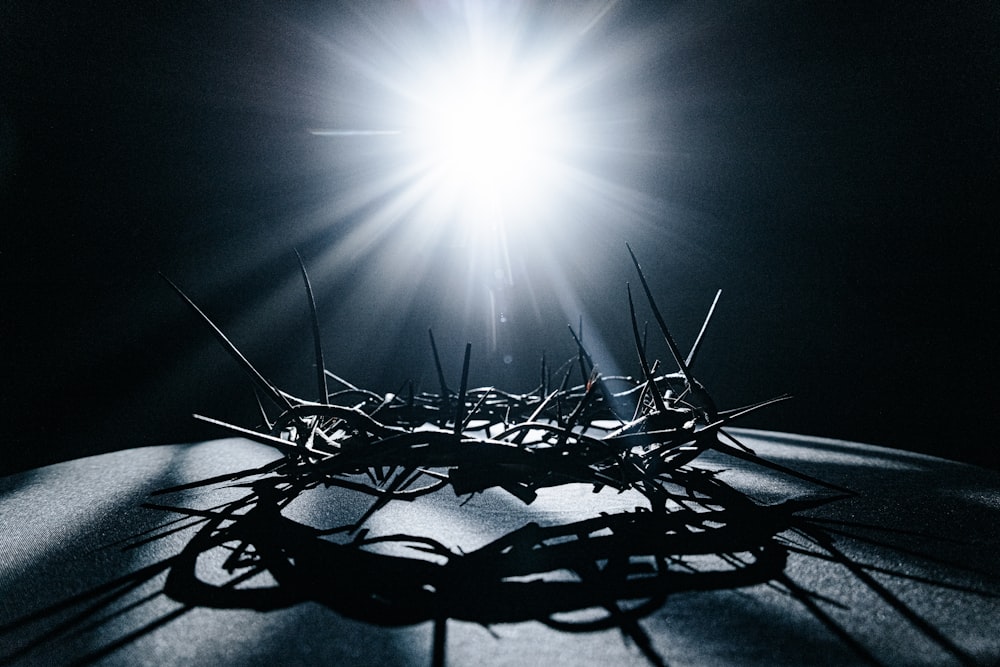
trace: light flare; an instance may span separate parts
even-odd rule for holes
[[[513,348],[532,313],[539,322],[559,315],[543,311],[542,303],[555,305],[569,321],[576,321],[587,301],[578,274],[568,275],[596,248],[629,237],[629,230],[649,223],[651,208],[646,205],[644,170],[661,147],[651,130],[665,122],[667,109],[639,83],[666,42],[661,32],[624,30],[618,3],[610,0],[565,4],[456,0],[450,3],[413,3],[376,17],[366,14],[338,28],[329,46],[336,80],[344,84],[326,91],[331,129],[310,130],[318,138],[330,139],[337,172],[331,190],[338,198],[323,219],[343,221],[324,262],[331,274],[346,275],[345,266],[362,265],[351,277],[365,292],[355,299],[345,297],[344,315],[356,319],[375,284],[389,295],[400,322],[412,317],[431,322],[447,315],[464,324],[479,319],[492,356],[506,367],[516,360]],[[613,372],[601,340],[590,334],[586,345],[601,360],[602,371]],[[370,328],[391,329],[390,317],[380,310],[369,318]]]

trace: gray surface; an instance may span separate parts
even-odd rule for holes
[[[999,664],[1000,570],[997,565],[1000,474],[974,467],[905,452],[823,439],[732,429],[762,457],[852,489],[858,494],[799,514],[836,522],[797,521],[800,529],[779,530],[772,540],[789,554],[784,568],[764,582],[673,592],[632,625],[587,632],[563,632],[532,618],[486,624],[452,618],[446,623],[445,658],[448,664],[647,664],[658,659],[670,665],[881,664],[924,665]],[[245,440],[231,439],[194,444],[143,448],[72,461],[0,479],[0,662],[48,664],[90,659],[107,664],[429,664],[432,659],[434,624],[429,619],[387,628],[335,609],[336,590],[314,590],[315,601],[291,600],[284,607],[267,611],[182,604],[164,592],[167,573],[200,527],[195,520],[141,505],[150,501],[186,508],[211,508],[248,494],[247,488],[217,484],[152,498],[155,490],[261,465],[276,457],[272,450]],[[400,533],[432,537],[454,551],[468,553],[532,521],[544,528],[646,505],[642,497],[570,485],[546,490],[528,507],[500,490],[477,495],[464,505],[448,490],[410,502],[392,502],[365,525],[372,535]],[[695,462],[765,505],[825,491],[811,484],[721,455],[705,455]],[[354,521],[371,505],[367,496],[341,490],[319,488],[304,492],[282,511],[285,519],[325,529]],[[197,575],[222,586],[231,576],[220,567],[228,552],[216,547],[198,559]],[[605,616],[605,609],[590,609],[558,616],[571,623]],[[475,576],[466,580],[468,601],[480,594]],[[263,574],[242,587],[269,587],[274,582]],[[421,557],[418,552],[387,544],[398,556]],[[493,612],[473,605],[482,619]],[[691,559],[695,567],[717,567]]]

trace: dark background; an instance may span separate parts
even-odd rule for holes
[[[276,383],[311,398],[311,344],[306,305],[292,248],[298,248],[311,270],[323,319],[327,366],[358,385],[393,392],[408,378],[436,390],[425,329],[433,326],[451,382],[457,386],[464,342],[473,341],[473,381],[523,392],[534,387],[541,350],[559,361],[575,352],[565,324],[584,316],[585,337],[605,371],[635,372],[623,285],[636,280],[623,244],[634,245],[682,348],[691,343],[717,287],[725,293],[695,370],[723,408],[790,392],[796,399],[747,418],[741,425],[851,439],[998,466],[995,315],[1000,74],[1000,8],[985,1],[956,3],[617,3],[574,49],[566,64],[606,73],[577,99],[594,120],[592,171],[624,195],[565,207],[559,222],[510,235],[514,285],[491,284],[463,246],[442,238],[414,244],[408,216],[379,213],[379,200],[345,205],[384,174],[390,137],[326,138],[309,135],[308,128],[395,121],[371,69],[393,44],[384,25],[420,25],[415,4],[379,3],[362,10],[332,3],[220,3],[143,7],[103,2],[0,4],[0,186],[2,190],[2,369],[0,473],[124,447],[216,437],[221,434],[190,419],[193,411],[252,426],[257,407],[243,374],[156,274],[162,272],[181,285]],[[541,45],[571,5],[521,7]],[[486,307],[491,292],[507,315],[495,345],[489,336],[498,312]]]

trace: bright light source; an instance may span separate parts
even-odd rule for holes
[[[311,130],[315,135],[335,138],[339,171],[338,218],[355,221],[341,248],[345,260],[391,246],[405,262],[418,255],[428,262],[439,260],[438,248],[460,248],[476,285],[495,287],[526,268],[530,258],[546,258],[583,236],[584,227],[622,225],[635,218],[646,200],[637,199],[630,181],[657,147],[644,138],[654,111],[636,95],[637,72],[642,72],[652,37],[624,43],[614,16],[615,0],[591,0],[579,3],[480,2],[476,0],[455,0],[451,2],[401,3],[395,11],[343,27],[332,49],[338,60],[337,78],[343,85],[331,91],[331,113],[339,119],[331,128]]]
[[[410,131],[415,162],[423,173],[427,197],[436,204],[436,214],[454,216],[464,228],[494,227],[500,222],[541,216],[545,193],[557,188],[560,169],[559,153],[569,140],[569,122],[551,102],[552,96],[526,63],[505,61],[492,53],[483,53],[481,44],[479,53],[455,53],[451,62],[432,63],[422,80],[413,84],[419,93]]]
[[[660,30],[647,32],[621,17],[617,0],[583,0],[571,3],[477,0],[394,3],[384,11],[357,10],[357,20],[338,23],[328,44],[332,57],[331,87],[315,96],[328,98],[330,119],[312,134],[331,139],[330,155],[337,171],[328,206],[319,217],[324,230],[331,220],[342,221],[328,256],[332,272],[362,264],[366,279],[358,279],[359,292],[373,283],[393,294],[391,311],[405,314],[408,305],[435,303],[444,312],[483,316],[498,368],[520,362],[509,346],[519,317],[532,310],[540,321],[553,293],[569,322],[586,313],[580,280],[599,274],[588,266],[591,251],[662,215],[659,205],[636,188],[663,145],[650,130],[667,118],[656,84],[647,87],[649,72],[658,77],[662,70],[652,66],[667,41]],[[587,346],[600,355],[600,340],[590,339]],[[368,291],[354,305],[368,309]],[[387,315],[378,326],[385,328],[393,318]]]
[[[465,214],[473,217],[472,224],[481,224],[483,216],[495,207],[517,215],[529,213],[546,187],[553,187],[558,170],[558,151],[565,138],[565,122],[558,124],[556,111],[546,105],[540,91],[532,91],[512,78],[511,74],[482,62],[475,62],[433,82],[416,124],[420,161],[428,167],[434,187],[448,194]]]

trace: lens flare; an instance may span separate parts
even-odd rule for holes
[[[626,142],[621,133],[622,117],[604,85],[614,68],[589,50],[591,33],[608,11],[608,2],[561,10],[511,3],[459,2],[429,5],[414,13],[379,19],[376,40],[350,39],[337,49],[338,59],[366,83],[370,92],[346,104],[344,97],[332,100],[335,108],[354,109],[350,127],[311,129],[312,135],[352,141],[359,138],[378,142],[379,157],[368,166],[379,175],[350,195],[360,209],[373,203],[376,192],[383,196],[381,211],[398,208],[400,224],[420,228],[425,237],[442,239],[478,251],[473,245],[499,247],[514,233],[523,237],[560,222],[567,199],[578,200],[592,195],[591,169],[610,141],[619,152]],[[344,150],[363,152],[358,143],[341,143]],[[490,265],[489,276],[499,267]]]
[[[330,190],[316,226],[329,247],[317,272],[358,285],[358,295],[346,290],[341,311],[352,320],[369,311],[372,330],[389,331],[412,320],[460,322],[470,333],[466,338],[484,341],[496,368],[518,365],[514,349],[558,311],[569,321],[590,317],[591,291],[604,284],[593,250],[624,240],[663,214],[649,193],[649,167],[664,147],[659,128],[669,127],[669,110],[646,80],[665,71],[654,64],[671,42],[662,31],[636,28],[615,0],[552,3],[457,1],[399,4],[384,12],[357,11],[352,20],[339,22],[324,41],[329,87],[314,92],[319,114],[310,129],[330,166]],[[612,370],[606,348],[595,334],[586,343],[607,373]],[[389,297],[393,314],[371,308],[371,293],[376,287]]]

